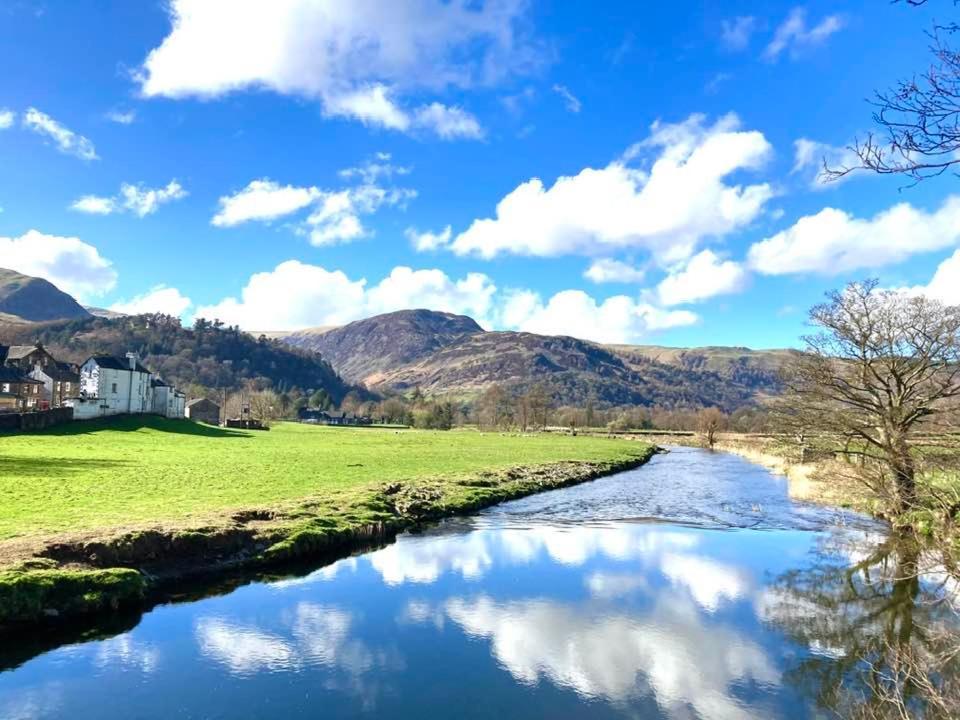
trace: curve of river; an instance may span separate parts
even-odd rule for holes
[[[814,717],[824,711],[815,702],[840,671],[854,667],[870,642],[882,642],[884,622],[858,623],[878,610],[868,603],[897,592],[895,576],[875,570],[896,563],[882,527],[864,517],[790,501],[785,480],[732,455],[678,447],[639,469],[578,486],[507,503],[474,516],[444,522],[378,550],[351,557],[302,576],[248,584],[218,596],[158,606],[124,628],[103,628],[99,638],[31,653],[19,647],[0,651],[0,718],[292,718],[380,716],[395,718],[621,717],[730,719]],[[859,574],[868,573],[882,593],[848,595]]]

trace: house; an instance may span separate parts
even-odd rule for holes
[[[213,425],[219,425],[221,408],[217,403],[205,398],[199,398],[190,401],[186,405],[186,417],[192,420]]]
[[[106,355],[92,356],[79,367],[79,397],[65,401],[65,405],[73,408],[75,419],[81,419],[120,414],[157,414],[173,418],[184,417],[185,396],[154,375],[141,364],[136,353],[128,353],[124,359]]]
[[[345,412],[334,412],[322,410],[315,408],[301,408],[298,412],[298,418],[300,422],[329,425],[367,425],[372,424],[372,419],[365,416],[358,416]]]
[[[45,349],[41,343],[29,345],[0,346],[0,362],[4,365],[21,371],[25,374],[31,371],[38,365],[45,368],[56,365],[56,360]]]
[[[16,368],[5,366],[0,366],[0,411],[9,412],[20,412],[35,409],[40,407],[43,383],[26,376]]]
[[[184,394],[174,388],[157,376],[153,376],[150,383],[152,398],[152,413],[170,418],[183,418],[185,413],[186,399]]]
[[[55,361],[51,364],[36,364],[29,373],[29,377],[42,382],[43,386],[41,393],[41,405],[44,409],[64,407],[67,399],[77,397],[80,392],[80,376],[76,365]]]

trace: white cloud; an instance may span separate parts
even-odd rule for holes
[[[553,256],[576,253],[592,255],[624,248],[648,248],[659,263],[672,263],[688,258],[702,238],[727,234],[748,224],[759,215],[774,192],[769,184],[741,185],[724,182],[731,173],[760,168],[772,154],[772,148],[760,132],[741,130],[737,116],[729,115],[706,127],[703,116],[695,115],[678,124],[654,124],[649,138],[629,149],[624,158],[601,169],[587,168],[575,176],[561,177],[548,189],[538,177],[521,184],[498,203],[495,217],[477,220],[450,245],[455,252],[490,258],[503,253],[540,256]],[[659,151],[648,171],[628,164],[652,151]]]
[[[783,52],[788,51],[791,57],[795,58],[805,50],[821,43],[844,27],[844,21],[840,15],[826,15],[816,26],[808,27],[805,9],[799,7],[792,9],[787,18],[776,30],[773,38],[764,51],[764,58],[770,61],[778,59]]]
[[[396,165],[391,163],[392,156],[388,153],[379,152],[372,158],[361,165],[340,170],[338,174],[343,178],[347,179],[360,178],[363,184],[372,185],[376,184],[381,178],[392,179],[394,175],[401,176],[408,175],[411,171],[410,167]]]
[[[402,309],[424,308],[473,316],[483,327],[519,330],[536,333],[568,335],[599,342],[633,342],[656,330],[692,324],[699,318],[686,310],[666,310],[621,295],[600,301],[579,290],[568,290],[556,294],[544,302],[537,293],[523,289],[499,292],[491,277],[481,273],[468,273],[457,280],[438,269],[415,269],[398,266],[373,286],[365,279],[352,279],[343,272],[290,259],[269,271],[254,274],[237,297],[229,297],[216,304],[198,308],[194,316],[220,320],[249,329],[296,329],[315,326],[338,325],[374,315]]]
[[[800,138],[794,142],[795,154],[794,164],[790,174],[804,173],[809,175],[809,182],[812,189],[818,190],[838,186],[842,181],[854,175],[846,175],[841,178],[830,180],[824,171],[824,164],[831,169],[836,169],[859,166],[860,161],[855,152],[848,147],[838,147],[804,138]]]
[[[657,291],[660,302],[667,306],[697,302],[719,295],[737,292],[743,289],[747,281],[747,271],[738,263],[730,260],[722,261],[715,253],[708,249],[694,256],[683,268],[669,274],[658,284]]]
[[[351,241],[370,234],[363,226],[359,216],[373,214],[382,207],[404,207],[407,202],[416,196],[416,192],[410,189],[396,188],[387,189],[374,185],[365,184],[356,187],[334,192],[323,192],[319,197],[317,206],[305,221],[305,230],[314,246],[322,246]]]
[[[618,260],[605,258],[594,261],[584,273],[584,277],[596,283],[607,283],[611,282],[626,283],[641,282],[645,276],[644,270]]]
[[[751,246],[748,255],[748,266],[764,274],[816,273],[826,275],[834,275],[864,268],[875,268],[899,262],[916,253],[933,251],[955,245],[960,238],[960,196],[950,196],[935,213],[919,210],[907,203],[900,203],[868,219],[856,218],[844,211],[828,207],[814,215],[801,217],[793,226]]]
[[[191,299],[181,294],[178,289],[159,284],[146,293],[136,296],[128,301],[120,301],[111,305],[109,310],[131,315],[151,313],[160,313],[178,317],[182,316],[192,304]]]
[[[79,198],[71,204],[70,209],[88,214],[104,215],[108,215],[116,211],[117,207],[114,199],[110,197],[87,195]]]
[[[63,237],[44,234],[34,229],[16,238],[0,237],[0,255],[3,259],[3,266],[27,275],[44,278],[81,301],[104,294],[115,286],[117,275],[110,261],[101,256],[96,248],[74,237]]]
[[[397,267],[376,285],[369,286],[366,279],[352,280],[345,273],[291,260],[280,264],[274,270],[253,275],[241,292],[240,298],[228,298],[215,305],[198,308],[195,316],[216,319],[246,328],[292,329],[323,325],[339,325],[376,314],[410,308],[426,308],[471,315],[482,321],[490,311],[496,288],[487,276],[477,273],[470,273],[458,280],[451,279],[442,271],[434,269],[416,270],[406,267]]]
[[[106,116],[107,119],[118,124],[129,125],[133,123],[136,119],[136,110],[131,110],[123,111],[115,110],[107,113]]]
[[[94,146],[90,140],[70,130],[46,114],[34,108],[29,108],[24,115],[23,120],[24,126],[36,133],[43,135],[52,140],[61,152],[72,155],[84,160],[91,160],[98,159]]]
[[[539,64],[539,54],[516,29],[528,5],[522,0],[477,3],[412,0],[384,3],[374,0],[291,0],[278,4],[236,3],[229,0],[172,0],[169,6],[173,28],[160,45],[148,54],[137,76],[145,97],[215,97],[242,90],[265,90],[319,100],[327,114],[351,117],[366,123],[402,131],[418,126],[436,130],[443,137],[477,137],[476,126],[450,120],[462,110],[429,104],[406,111],[398,98],[405,93],[442,92],[451,87],[465,89],[494,82]]]
[[[163,188],[148,188],[140,184],[122,183],[119,194],[112,197],[89,195],[83,196],[71,204],[70,208],[80,212],[103,215],[125,211],[130,212],[142,218],[157,211],[161,205],[186,197],[188,193],[177,180],[172,180]]]
[[[737,51],[744,50],[748,45],[752,35],[758,28],[758,23],[756,18],[752,16],[740,16],[730,20],[723,20],[721,24],[721,41],[726,48],[732,51]]]
[[[442,139],[449,140],[461,138],[472,139],[480,139],[484,137],[484,131],[476,117],[461,108],[448,106],[434,102],[416,109],[413,119],[414,126],[432,131]]]
[[[420,252],[431,251],[446,247],[449,243],[452,237],[452,228],[449,224],[439,233],[435,233],[430,231],[418,232],[415,228],[410,227],[405,230],[405,236],[416,250]]]
[[[693,324],[698,321],[697,315],[688,311],[666,311],[647,303],[639,302],[622,295],[612,297],[600,302],[581,290],[567,290],[556,293],[545,304],[538,293],[527,290],[509,292],[503,303],[501,321],[506,328],[546,335],[566,335],[603,343],[630,343],[640,340],[652,331]]]
[[[405,206],[406,202],[416,196],[415,190],[400,188],[385,188],[369,183],[337,191],[328,191],[313,187],[282,186],[271,180],[265,178],[248,183],[247,187],[232,195],[220,197],[220,209],[211,222],[217,227],[230,227],[251,221],[268,221],[293,214],[309,206],[313,206],[312,212],[298,227],[298,232],[308,235],[312,244],[320,246],[349,241],[369,235],[359,216],[373,214],[382,207]],[[367,167],[362,169],[350,168],[345,173],[362,172],[368,174],[378,172]]]
[[[556,93],[564,100],[567,110],[573,113],[579,113],[582,108],[582,103],[566,86],[559,84],[554,84],[552,89]]]
[[[911,288],[904,288],[903,291],[912,295],[925,295],[948,305],[960,305],[960,250],[958,250],[939,264],[929,283],[923,286],[915,286]]]
[[[13,126],[17,115],[12,111],[7,109],[0,109],[0,130],[7,129]]]
[[[220,209],[212,220],[212,224],[219,227],[230,227],[253,220],[268,221],[291,214],[313,203],[322,193],[317,187],[308,187],[282,186],[267,178],[251,181],[245,188],[229,196],[224,196],[219,199]]]

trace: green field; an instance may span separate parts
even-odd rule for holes
[[[347,495],[385,482],[434,478],[453,479],[483,470],[570,460],[615,461],[644,454],[648,449],[640,443],[603,438],[539,434],[526,436],[468,431],[434,432],[368,428],[329,428],[283,423],[266,432],[237,431],[157,418],[125,418],[61,426],[43,433],[0,436],[0,541],[25,537],[164,524],[185,527],[220,517],[232,510],[287,504],[306,497]]]

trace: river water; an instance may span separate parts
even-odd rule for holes
[[[0,719],[71,718],[311,718],[370,717],[411,718],[702,718],[711,719],[828,717],[822,698],[888,630],[887,617],[871,603],[894,607],[893,625],[922,611],[915,592],[899,605],[887,601],[896,594],[895,566],[881,526],[856,515],[791,502],[783,479],[732,455],[678,448],[638,469],[578,486],[507,503],[471,517],[444,522],[378,550],[345,559],[305,575],[249,583],[216,596],[158,606],[120,628],[102,628],[87,641],[0,649]],[[852,592],[865,576],[873,593]]]

